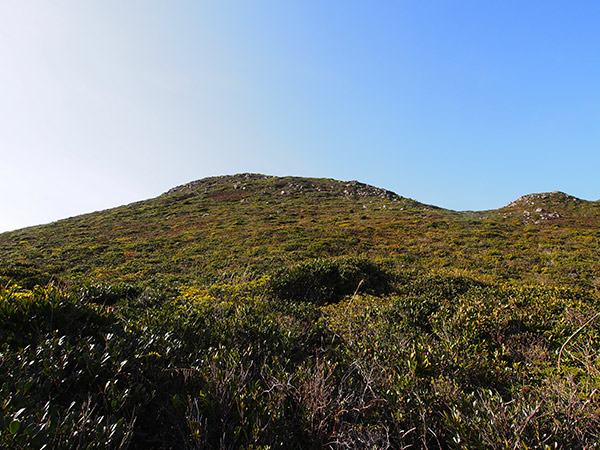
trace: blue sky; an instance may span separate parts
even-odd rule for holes
[[[209,176],[247,172],[360,180],[424,202],[456,210],[479,210],[499,207],[525,193],[560,190],[588,200],[599,200],[600,134],[600,3],[593,1],[416,1],[209,1],[107,0],[89,3],[73,0],[5,0],[0,3],[0,232],[153,197],[179,184]]]

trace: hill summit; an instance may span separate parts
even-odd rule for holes
[[[583,200],[571,195],[558,191],[553,192],[528,194],[520,197],[516,200],[509,203],[498,211],[508,216],[515,215],[522,216],[523,220],[537,224],[541,221],[557,219],[563,217],[566,219],[579,220],[585,217],[598,217],[600,203]]]
[[[231,193],[230,197],[245,198],[244,191],[248,194],[256,194],[278,196],[292,196],[299,195],[314,196],[318,198],[326,197],[350,199],[379,198],[394,201],[407,200],[394,192],[359,182],[355,180],[345,182],[332,179],[295,177],[280,177],[250,173],[242,173],[237,175],[213,177],[206,178],[188,183],[169,190],[165,195],[193,194],[223,197],[225,192],[237,192],[237,196]]]
[[[577,204],[582,201],[578,198],[559,191],[553,191],[555,192],[545,193],[529,194],[520,197],[516,200],[507,204],[506,207],[519,206],[534,206],[538,207],[561,206],[567,206],[573,204]]]

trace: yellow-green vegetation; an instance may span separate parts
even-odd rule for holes
[[[557,193],[527,196],[497,211],[459,213],[436,208],[361,183],[245,174],[196,181],[148,201],[0,235],[0,447],[9,448],[405,448],[595,448],[600,442],[600,390],[599,205]]]
[[[550,285],[596,287],[599,283],[600,263],[597,257],[599,239],[600,203],[583,201],[558,193],[533,197],[494,211],[458,213],[422,204],[387,191],[358,183],[322,179],[282,178],[246,174],[201,180],[175,189],[155,199],[0,235],[0,278],[17,280],[29,286],[53,280],[88,282],[134,282],[156,279],[185,284],[210,283],[260,275],[309,259],[345,256],[358,256],[374,261],[386,260],[400,269],[462,273],[472,277]]]

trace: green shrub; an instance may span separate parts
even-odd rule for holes
[[[415,296],[425,296],[432,298],[451,300],[473,289],[486,287],[485,283],[463,276],[437,275],[412,275],[400,274],[397,278],[396,287],[396,291],[401,294]]]
[[[43,288],[38,286],[32,291],[22,289],[14,285],[4,288],[0,287],[0,342],[23,346],[34,343],[48,333],[52,333],[64,335],[77,335],[86,330],[102,330],[109,332],[111,321],[105,312],[82,303],[74,301],[53,285]]]
[[[0,445],[5,448],[118,448],[126,446],[132,436],[132,422],[136,405],[132,387],[127,385],[132,350],[119,335],[119,324],[105,312],[92,306],[77,302],[53,286],[27,291],[16,288],[0,290],[0,399]]]
[[[272,276],[271,283],[272,292],[277,298],[299,301],[304,301],[319,305],[336,302],[358,290],[373,294],[381,294],[390,290],[391,275],[379,266],[374,263],[364,259],[352,258],[336,258],[334,259],[320,259],[312,260],[278,271]]]
[[[27,289],[31,289],[38,285],[43,286],[58,278],[51,275],[48,272],[40,270],[30,263],[16,263],[14,264],[0,267],[0,284],[5,285],[10,281],[19,285]]]
[[[103,283],[95,283],[80,288],[79,294],[82,301],[108,306],[113,305],[120,301],[132,300],[138,296],[143,292],[142,288],[129,284],[119,283],[115,284]]]

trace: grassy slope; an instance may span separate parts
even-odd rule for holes
[[[155,199],[0,235],[0,260],[7,275],[23,272],[57,275],[65,279],[132,280],[160,276],[185,282],[213,280],[217,277],[232,277],[247,272],[260,273],[309,258],[360,254],[372,259],[390,259],[397,267],[457,271],[480,277],[591,286],[597,283],[600,264],[596,256],[599,239],[600,205],[554,194],[545,199],[522,201],[496,211],[458,213],[422,204],[387,191],[356,183],[322,179],[264,177],[259,175],[239,175],[201,180],[175,189]]]
[[[600,205],[557,193],[526,196],[497,211],[456,212],[425,205],[372,186],[334,180],[237,175],[199,180],[147,201],[0,235],[0,286],[10,279],[29,290],[10,284],[0,292],[0,446],[11,448],[305,448],[590,448],[600,441],[600,301],[597,290]],[[65,289],[32,287],[54,277],[64,281]]]

